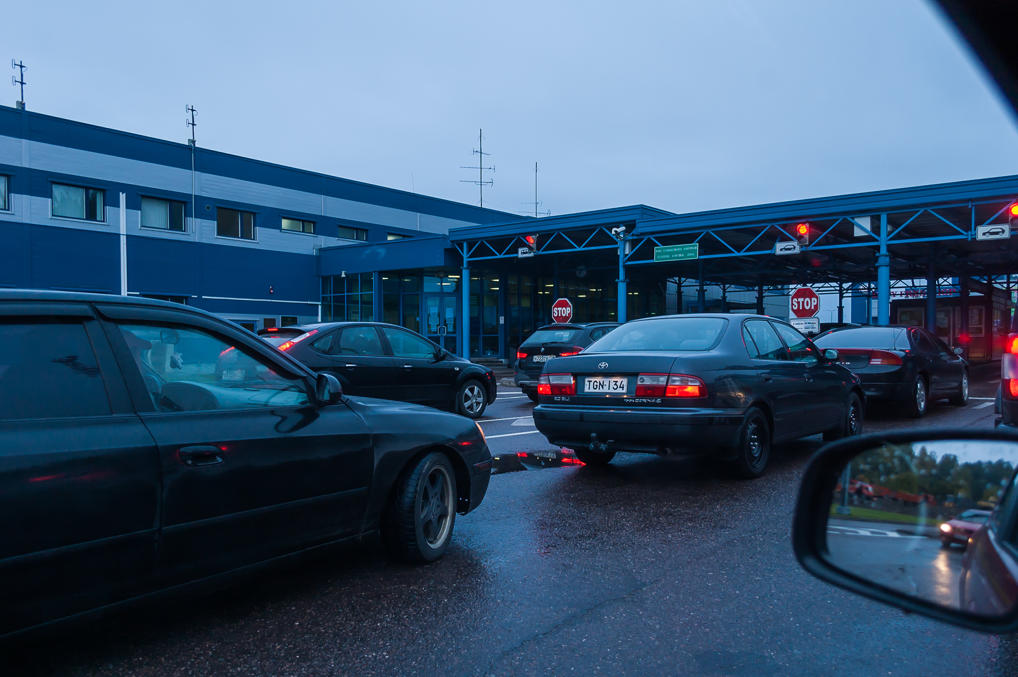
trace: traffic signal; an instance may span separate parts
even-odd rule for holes
[[[536,251],[537,245],[537,234],[529,234],[522,236],[525,242],[527,247],[531,249]]]
[[[808,245],[810,240],[811,228],[809,223],[801,222],[796,224],[794,229],[796,238],[801,245],[804,246]]]
[[[1008,209],[1009,225],[1012,230],[1018,229],[1018,202],[1017,202],[1010,205]]]

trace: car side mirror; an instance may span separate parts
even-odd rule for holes
[[[992,632],[1018,631],[1018,558],[1006,540],[1018,517],[1018,496],[1013,496],[1018,455],[1018,437],[998,432],[912,430],[855,437],[823,447],[808,464],[800,490],[793,526],[793,545],[798,562],[813,575],[835,585],[886,604],[971,629]]]
[[[433,362],[440,362],[446,358],[446,353],[443,349],[439,349],[434,353]]]
[[[956,347],[953,349],[953,353],[957,356],[962,356],[964,353],[964,349],[960,347]]]
[[[823,350],[823,355],[826,360],[830,362],[834,362],[838,359],[839,355],[837,350],[828,348]]]
[[[331,374],[323,373],[319,373],[316,378],[315,391],[317,403],[321,406],[325,406],[337,403],[341,401],[343,396],[342,386],[337,378]]]

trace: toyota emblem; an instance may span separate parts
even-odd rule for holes
[[[605,369],[608,367],[608,363],[603,361],[597,365],[599,369]]]

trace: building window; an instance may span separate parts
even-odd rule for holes
[[[296,232],[301,232],[309,234],[315,234],[315,222],[311,221],[283,217],[281,223],[282,230]]]
[[[0,175],[0,211],[6,211],[10,210],[9,189],[9,177],[5,175]]]
[[[141,197],[141,218],[140,222],[142,227],[182,232],[185,230],[185,203],[181,202],[147,197]]]
[[[339,276],[332,276],[329,285],[332,294],[323,293],[322,300],[322,321],[370,321],[374,319],[373,304],[373,273],[368,273]]]
[[[387,240],[390,241],[405,239],[412,237],[413,236],[403,234],[395,233],[387,233]]]
[[[54,183],[52,187],[52,212],[53,216],[94,221],[104,221],[104,191],[97,189]]]
[[[364,229],[347,226],[338,226],[338,237],[343,239],[363,241],[367,241],[368,230]]]
[[[282,327],[293,326],[298,324],[298,318],[295,316],[281,316],[280,323]]]
[[[217,236],[253,240],[255,239],[254,228],[254,213],[240,211],[232,209],[219,207],[217,211]]]

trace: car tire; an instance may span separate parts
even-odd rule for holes
[[[432,452],[423,457],[398,480],[383,519],[382,534],[386,549],[392,559],[412,563],[424,563],[436,561],[444,554],[451,540],[455,519],[457,498],[455,472],[448,458],[440,452]]]
[[[951,541],[943,540],[942,538],[941,543],[941,548],[944,549],[950,549],[951,545]]]
[[[460,386],[456,393],[454,405],[456,413],[475,419],[480,418],[483,414],[487,405],[487,395],[483,384],[479,381],[475,379],[469,379]]]
[[[737,433],[736,455],[732,463],[732,470],[736,476],[746,479],[751,479],[759,477],[764,473],[768,463],[771,450],[771,436],[770,427],[766,416],[763,411],[753,406],[747,411]]]
[[[969,398],[969,379],[967,370],[963,372],[961,383],[959,386],[959,391],[948,399],[951,405],[958,406],[966,406]]]
[[[908,415],[913,418],[921,418],[926,414],[929,404],[929,394],[927,381],[922,375],[918,375],[913,378],[909,390],[910,395],[908,400],[905,404],[905,410]]]
[[[523,391],[532,402],[537,403],[538,401],[538,396],[536,392],[527,390],[529,391]]]
[[[577,458],[584,463],[585,466],[594,468],[607,466],[611,462],[614,457],[616,452],[608,452],[594,451],[587,448],[581,447],[575,449],[574,452]]]
[[[853,392],[849,397],[844,419],[838,427],[824,433],[822,438],[826,441],[832,441],[861,434],[863,429],[863,418],[864,412],[862,402],[858,394]]]

